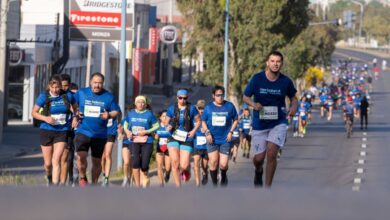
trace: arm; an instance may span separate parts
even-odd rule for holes
[[[202,121],[202,127],[204,131],[205,129],[205,134],[207,142],[210,144],[214,143],[213,142],[213,139],[209,130],[208,129],[206,121]]]
[[[258,111],[262,109],[262,105],[259,103],[257,103],[253,101],[252,100],[250,97],[243,95],[243,101],[250,106],[253,107],[254,110]]]
[[[193,138],[195,136],[196,132],[199,128],[201,126],[201,122],[200,115],[196,115],[198,116],[195,116],[195,119],[196,123],[193,129],[189,132],[188,137]]]
[[[126,120],[123,127],[126,135],[128,139],[132,139],[132,133],[128,128],[128,123]]]
[[[52,117],[48,116],[41,115],[39,112],[39,111],[41,107],[37,105],[34,105],[33,109],[32,110],[32,117],[38,120],[43,121],[49,124],[54,124],[55,122],[55,121]]]
[[[292,117],[296,114],[298,105],[298,98],[297,100],[296,96],[292,96],[294,97],[290,98],[290,103],[291,101],[290,108],[288,114],[288,116]]]
[[[237,118],[236,121],[235,119],[231,127],[227,137],[227,140],[230,142],[232,138],[233,133],[237,126],[238,122]]]

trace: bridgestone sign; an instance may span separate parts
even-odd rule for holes
[[[74,40],[110,41],[116,41],[120,40],[121,20],[121,0],[70,0],[70,11],[69,15],[70,29],[70,39]],[[128,0],[130,3],[127,4],[126,26],[126,35],[127,40],[132,40],[133,34],[134,1]]]

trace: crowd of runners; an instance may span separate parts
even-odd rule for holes
[[[192,172],[196,187],[208,184],[209,176],[214,186],[227,186],[229,164],[235,164],[241,150],[243,158],[252,159],[254,167],[253,181],[254,187],[262,187],[264,178],[266,187],[271,187],[277,164],[277,160],[286,141],[288,127],[290,122],[294,137],[304,137],[308,124],[313,120],[312,109],[315,103],[319,103],[321,115],[331,121],[334,109],[343,109],[344,119],[362,117],[361,129],[367,129],[367,116],[373,79],[378,77],[365,65],[361,67],[351,62],[340,62],[333,70],[331,84],[323,83],[320,88],[313,86],[302,93],[299,100],[293,83],[288,77],[280,72],[283,64],[283,56],[280,52],[274,51],[267,56],[266,70],[252,76],[244,92],[243,104],[239,110],[230,102],[225,99],[225,87],[215,86],[211,92],[212,99],[211,103],[199,98],[195,104],[188,103],[189,93],[188,89],[179,89],[176,93],[176,101],[165,110],[157,113],[152,111],[150,98],[142,95],[136,96],[131,108],[123,113],[112,94],[103,88],[104,76],[100,73],[93,73],[90,79],[90,87],[78,89],[77,85],[71,83],[70,77],[65,74],[51,76],[46,91],[39,95],[33,108],[33,117],[40,121],[40,140],[46,175],[47,185],[78,185],[82,187],[89,184],[106,186],[110,185],[112,154],[115,142],[122,142],[123,176],[122,187],[150,187],[149,167],[153,156],[155,157],[158,183],[161,187],[171,181],[177,188],[190,179]],[[87,172],[89,150],[91,157],[91,172],[87,179]]]

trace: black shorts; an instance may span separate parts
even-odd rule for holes
[[[130,149],[128,150],[131,151],[131,147],[132,143],[128,144],[124,144],[123,142],[122,146],[122,150],[124,148]]]
[[[164,152],[163,153],[158,145],[157,147],[157,151],[155,152],[159,153],[162,153],[167,156],[169,156],[169,153],[168,149]]]
[[[87,136],[80,133],[76,133],[74,141],[77,153],[78,152],[83,151],[88,152],[91,147],[91,153],[92,157],[97,158],[101,158],[103,154],[105,145],[108,139],[104,138],[91,138]]]
[[[208,157],[208,153],[207,149],[200,149],[194,148],[193,155],[197,155],[201,157],[202,159],[206,159],[206,160],[210,159]]]
[[[243,138],[249,141],[250,143],[251,139],[251,135],[247,134],[243,132],[242,134],[242,138]]]
[[[40,145],[43,146],[50,146],[56,143],[63,142],[67,143],[68,139],[68,131],[53,131],[42,129],[40,129]]]
[[[117,137],[116,135],[108,135],[107,138],[107,142],[113,142],[114,143]]]
[[[238,138],[234,139],[232,139],[230,143],[232,147],[233,146],[237,146],[240,145],[240,139]]]
[[[66,149],[71,150],[75,151],[73,150],[75,149],[74,146],[74,141],[75,133],[72,129],[72,131],[68,131],[67,143],[66,148]]]

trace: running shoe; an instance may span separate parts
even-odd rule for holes
[[[126,188],[130,186],[130,182],[128,178],[125,177],[123,180],[122,184],[120,185],[124,188]]]
[[[108,187],[109,185],[109,178],[107,177],[105,177],[103,178],[102,187]]]
[[[79,181],[79,185],[80,187],[84,187],[88,185],[88,181],[86,177],[80,177]]]
[[[262,187],[263,185],[262,174],[263,176],[263,171],[260,172],[256,171],[255,170],[254,182],[254,186],[257,187]]]
[[[46,178],[46,186],[48,187],[52,185],[53,184],[52,181],[52,176],[46,176],[45,180]]]

